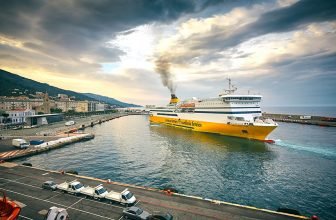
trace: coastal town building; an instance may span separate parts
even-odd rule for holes
[[[78,101],[77,100],[76,105],[75,111],[78,112],[88,112],[88,103],[90,102],[86,101]]]
[[[21,124],[26,122],[27,117],[36,115],[35,114],[35,110],[25,109],[17,109],[13,110],[10,110],[5,112],[9,115],[8,118],[9,119],[10,119],[11,124]]]
[[[108,107],[106,104],[102,103],[97,103],[96,106],[96,111],[103,111],[107,110],[107,106]]]
[[[99,104],[99,102],[97,101],[89,101],[88,104],[88,111],[90,112],[97,111],[97,104]]]
[[[96,101],[81,100],[77,101],[72,100],[68,95],[64,94],[59,94],[53,97],[48,95],[48,93],[36,92],[36,94],[30,96],[35,98],[30,98],[27,96],[7,97],[5,96],[0,97],[0,111],[6,111],[18,109],[22,109],[35,110],[35,114],[49,114],[57,112],[59,113],[62,112],[74,111],[75,112],[85,112],[104,111],[118,106],[110,106],[107,104]]]
[[[69,95],[63,94],[59,94],[58,93],[57,98],[64,101],[70,101],[69,97],[67,96]]]
[[[51,107],[50,107],[51,105],[50,100],[48,94],[49,93],[45,93],[43,96],[43,100],[42,105],[38,106],[35,107],[35,111],[38,113],[49,114],[51,113]]]

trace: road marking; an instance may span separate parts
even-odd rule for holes
[[[28,186],[35,188],[37,188],[41,189],[41,187],[39,187],[32,185],[24,183],[19,182],[15,180],[12,180],[0,177],[0,179],[4,179],[10,182],[14,182],[20,184]],[[16,180],[20,180],[27,177],[23,177]]]
[[[140,201],[141,200],[136,200],[138,201],[133,205],[136,206]]]
[[[12,180],[5,178],[0,177],[0,179],[3,179],[8,181],[10,181],[2,185],[8,184],[10,182],[15,182],[15,183],[24,185],[29,186],[35,188],[41,189],[41,187],[36,186],[32,185],[19,182],[16,181],[16,180]],[[91,202],[103,204],[108,206],[117,207],[115,208],[120,208],[122,209],[123,207],[118,206],[107,203],[97,201],[89,199],[83,198],[86,200]],[[52,193],[56,193],[58,194],[52,197],[47,199],[47,200],[51,200],[50,199],[59,195],[61,195],[64,193],[59,193],[56,191],[52,191]],[[22,177],[18,179],[17,180],[22,179],[27,177]],[[73,196],[77,197],[75,195],[69,194],[67,194]],[[0,186],[2,186],[1,184]]]
[[[123,219],[123,215],[118,219],[119,220]]]
[[[44,209],[42,210],[41,210],[37,213],[44,216],[48,213],[48,210]]]
[[[66,206],[63,205],[58,203],[49,201],[42,199],[32,196],[17,192],[3,188],[0,187],[0,189],[5,190],[8,192],[12,192],[12,193],[21,195],[27,197],[38,200],[46,202],[60,206],[65,208]],[[114,220],[114,219],[107,217],[103,216],[93,213],[78,209],[71,207],[68,208],[70,209],[81,212],[92,215],[96,216],[101,218]]]
[[[14,200],[15,203],[21,208],[27,207],[26,206],[26,205],[16,200]]]
[[[49,173],[50,172],[42,174],[43,175],[48,175]]]
[[[66,208],[67,209],[68,209],[73,206],[75,205],[84,199],[85,198],[82,198],[80,199],[76,202]]]
[[[1,178],[0,176],[0,180],[1,179],[7,180],[7,182],[0,184],[0,186],[3,186],[11,182],[12,181],[12,182],[16,180],[11,180],[5,178]],[[17,179],[18,180],[25,178],[27,177],[22,177]]]
[[[24,177],[20,177],[20,178],[13,180],[15,181],[20,180],[28,177],[24,176]],[[3,179],[5,179],[4,177]]]
[[[19,217],[30,220],[35,220],[28,217],[20,215],[19,216]]]
[[[64,193],[57,193],[57,194],[45,200],[50,201],[50,199],[51,199],[63,194]]]

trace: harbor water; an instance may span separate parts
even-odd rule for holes
[[[173,187],[185,194],[220,200],[274,210],[280,207],[284,207],[298,210],[301,214],[309,216],[316,214],[322,219],[336,219],[336,146],[335,142],[336,128],[332,127],[324,127],[285,123],[280,123],[278,128],[271,134],[270,138],[276,140],[275,144],[271,144],[212,134],[202,133],[160,125],[149,124],[148,116],[142,115],[136,115],[119,118],[85,130],[96,134],[95,139],[70,145],[66,147],[38,155],[18,160],[18,162],[29,162],[38,167],[55,170],[76,170],[81,174],[126,183],[157,188]]]

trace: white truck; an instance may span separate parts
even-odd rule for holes
[[[136,199],[134,195],[126,188],[127,189],[123,190],[120,194],[119,192],[111,191],[105,195],[105,199],[110,202],[116,202],[127,205],[134,204],[136,201]]]
[[[84,188],[83,183],[82,185],[79,181],[75,180],[74,181],[61,183],[62,184],[57,185],[57,189],[58,189],[64,192],[72,193],[76,195],[80,193]]]
[[[21,148],[28,148],[29,146],[29,144],[26,140],[22,139],[13,139],[12,141],[12,145],[15,147],[23,149]]]
[[[85,187],[81,191],[80,193],[92,198],[100,200],[101,199],[105,198],[105,194],[106,196],[108,193],[106,189],[101,184],[95,187],[94,188],[89,186]]]
[[[113,191],[108,192],[101,184],[99,186],[93,187],[88,186],[83,188],[80,192],[82,194],[87,196],[91,198],[108,201],[109,203],[115,202],[128,205],[131,204],[135,203],[136,199],[134,195],[127,189],[123,190],[121,193]]]

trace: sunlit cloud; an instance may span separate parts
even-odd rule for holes
[[[175,2],[163,1],[153,4],[144,1],[134,4],[121,0],[106,2],[29,1],[26,5],[18,4],[14,0],[3,4],[0,20],[0,68],[13,72],[32,79],[67,89],[83,92],[91,92],[139,104],[165,104],[170,91],[163,86],[157,70],[156,61],[161,56],[168,60],[172,78],[177,85],[177,93],[182,97],[216,95],[223,87],[228,76],[239,82],[246,89],[256,87],[266,94],[266,104],[274,94],[280,100],[282,93],[276,90],[276,86],[285,87],[284,81],[289,80],[301,85],[291,90],[299,93],[318,79],[321,82],[335,82],[335,65],[333,61],[336,53],[336,7],[333,1],[322,1],[317,5],[313,0],[304,0],[242,1],[179,1]],[[336,99],[329,96],[323,100],[315,100],[316,103],[335,103]],[[314,86],[323,98],[324,86]],[[284,93],[283,101],[296,98]],[[308,100],[297,94],[299,103]],[[327,87],[331,92],[335,89]]]

